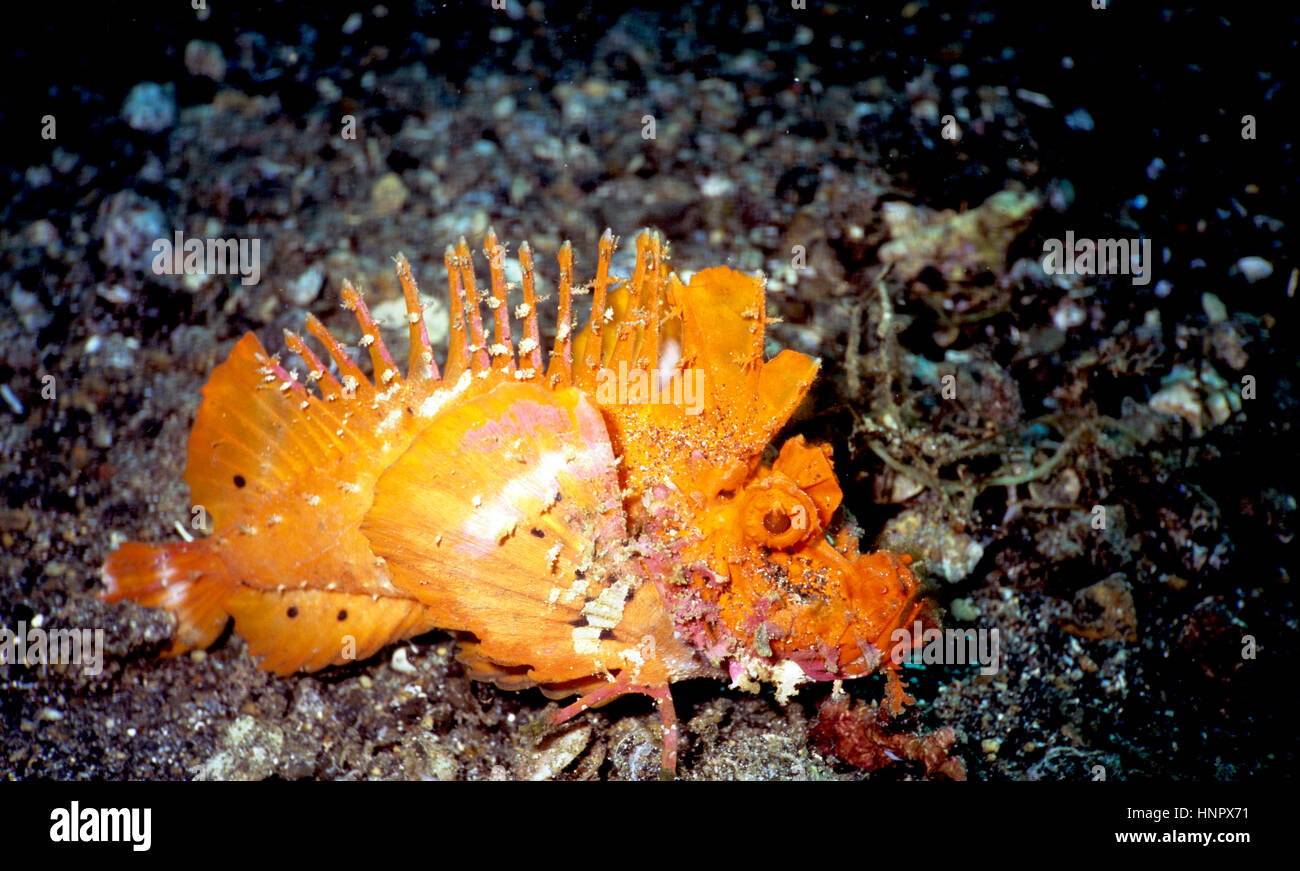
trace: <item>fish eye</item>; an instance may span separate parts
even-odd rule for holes
[[[820,524],[813,501],[792,481],[780,475],[773,475],[745,488],[742,497],[741,519],[745,533],[749,539],[770,549],[787,550],[799,545],[820,531]]]
[[[781,507],[775,507],[765,514],[763,520],[763,526],[770,533],[774,535],[779,535],[789,529],[792,524],[789,516]]]

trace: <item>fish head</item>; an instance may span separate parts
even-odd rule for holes
[[[912,569],[909,555],[882,552],[860,555],[856,536],[842,528],[832,537],[828,534],[843,496],[831,464],[829,446],[810,445],[798,436],[786,442],[774,464],[758,468],[732,495],[725,510],[715,513],[707,546],[718,626],[737,643],[750,662],[765,663],[768,671],[782,672],[794,664],[805,680],[833,680],[870,674],[890,658],[894,630],[922,620],[933,624],[923,585]]]

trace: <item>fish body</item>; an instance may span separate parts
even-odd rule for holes
[[[286,345],[306,363],[306,377],[285,368],[249,333],[209,379],[189,444],[186,476],[193,502],[213,518],[213,534],[189,543],[127,543],[110,555],[103,569],[104,597],[168,609],[179,621],[169,654],[211,645],[231,620],[262,667],[283,675],[368,657],[390,643],[437,628],[459,633],[459,657],[471,677],[514,689],[536,686],[552,698],[580,697],[552,717],[557,723],[628,692],[655,697],[665,724],[663,768],[675,769],[677,728],[669,686],[694,677],[728,678],[747,689],[771,681],[783,697],[802,681],[852,678],[886,667],[895,704],[904,697],[888,656],[890,633],[920,613],[919,585],[904,555],[859,555],[855,538],[834,526],[841,495],[827,448],[790,438],[769,465],[763,453],[800,403],[816,375],[817,361],[791,350],[763,360],[766,315],[763,280],[723,267],[705,269],[684,284],[668,269],[663,242],[649,231],[638,237],[636,268],[626,280],[609,275],[615,239],[605,231],[593,282],[575,288],[570,246],[561,248],[557,331],[549,360],[542,364],[532,252],[521,245],[522,303],[511,309],[502,246],[490,232],[485,245],[491,284],[481,300],[467,242],[446,250],[452,321],[445,369],[436,364],[408,263],[396,259],[410,327],[410,365],[400,373],[360,295],[345,281],[342,302],[355,313],[373,366],[368,377],[324,326],[309,315],[307,328],[333,360],[333,370],[297,335],[286,332]],[[572,296],[592,293],[592,317],[579,333],[572,330]],[[490,335],[480,313],[484,302],[492,312]]]

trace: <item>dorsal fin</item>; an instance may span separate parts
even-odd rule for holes
[[[727,488],[736,476],[755,467],[768,444],[797,408],[816,375],[819,363],[803,354],[785,349],[770,361],[763,361],[766,316],[765,281],[722,266],[696,273],[686,286],[662,267],[657,246],[652,238],[638,244],[638,266],[632,280],[618,287],[608,297],[599,359],[607,378],[623,378],[624,369],[645,371],[658,380],[661,399],[657,402],[637,402],[622,393],[596,392],[623,460],[632,497],[667,474],[684,490],[708,493]],[[575,340],[575,358],[591,361],[592,323]],[[699,395],[687,396],[693,387]]]

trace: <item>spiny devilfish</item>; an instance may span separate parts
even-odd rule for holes
[[[286,345],[305,362],[312,391],[248,333],[208,380],[188,448],[186,483],[213,520],[214,534],[192,542],[123,544],[103,566],[104,598],[166,608],[179,621],[169,654],[212,645],[230,620],[262,667],[283,675],[370,656],[389,643],[437,628],[459,633],[459,658],[471,677],[512,689],[537,686],[551,698],[580,697],[551,716],[556,724],[627,693],[654,697],[664,725],[663,769],[675,771],[679,730],[668,686],[693,677],[727,678],[748,690],[770,681],[783,701],[800,682],[858,677],[884,667],[894,707],[906,699],[885,648],[893,628],[911,623],[923,605],[907,556],[859,553],[856,538],[833,522],[842,497],[827,448],[791,437],[768,465],[763,452],[809,390],[819,363],[789,349],[764,362],[765,281],[722,267],[704,269],[684,285],[667,267],[666,247],[656,234],[640,234],[631,278],[610,276],[615,241],[608,229],[601,238],[595,281],[575,290],[571,248],[559,249],[558,333],[547,366],[542,365],[532,251],[520,246],[522,338],[513,340],[503,246],[490,231],[486,241],[494,335],[486,339],[470,251],[464,240],[445,254],[452,308],[446,369],[436,366],[408,262],[395,261],[409,316],[410,370],[401,375],[360,295],[345,281],[342,305],[355,312],[374,368],[370,379],[319,321],[308,315],[307,328],[333,360],[337,375],[296,335],[286,331]],[[640,372],[659,388],[652,403],[642,389],[598,390],[608,372]],[[572,336],[572,296],[592,292],[592,315],[584,330]],[[677,384],[695,373],[702,395],[689,404]]]

